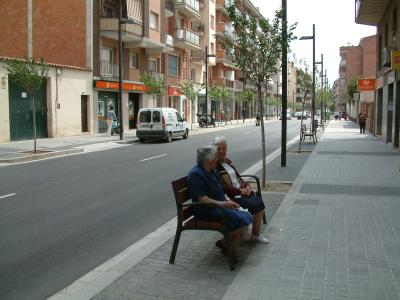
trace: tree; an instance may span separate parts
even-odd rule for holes
[[[254,95],[252,91],[248,89],[244,89],[243,91],[239,93],[238,97],[240,98],[241,104],[241,109],[243,110],[245,107],[244,103],[249,103],[253,101],[254,101]],[[242,114],[243,122],[244,124],[245,120],[245,116],[246,115]]]
[[[220,106],[221,102],[225,101],[229,96],[229,92],[225,87],[221,86],[211,85],[209,89],[209,92],[210,98],[217,102],[217,106],[216,117],[220,114]]]
[[[282,54],[283,46],[287,47],[289,42],[293,37],[294,25],[288,28],[287,40],[283,42],[282,13],[280,10],[276,12],[273,20],[262,18],[258,19],[252,16],[246,16],[240,13],[236,13],[236,9],[233,4],[228,8],[230,19],[232,20],[235,33],[235,38],[228,34],[224,34],[224,45],[228,52],[233,53],[235,63],[242,72],[257,86],[258,92],[258,100],[262,115],[264,115],[264,109],[262,101],[262,89],[269,81],[272,77],[278,73],[279,66],[278,64]],[[265,136],[264,119],[261,117],[261,133],[262,159],[263,163],[262,174],[263,187],[265,187],[266,181],[266,153]]]
[[[353,79],[349,81],[347,88],[348,96],[349,99],[353,99],[354,95],[357,91],[357,78],[353,78]]]
[[[162,98],[165,94],[166,88],[165,81],[164,77],[157,78],[155,75],[149,73],[145,73],[140,76],[140,79],[148,89],[148,93],[152,94],[153,98],[153,106],[157,106],[161,105],[161,100]]]
[[[195,109],[194,104],[198,95],[199,91],[199,90],[195,88],[193,82],[190,80],[186,80],[180,86],[180,90],[182,94],[186,96],[186,98],[190,101],[191,105],[191,130],[193,130],[193,126],[194,114]]]
[[[48,72],[48,66],[42,58],[38,63],[33,57],[24,60],[14,59],[7,62],[6,70],[8,71],[8,75],[9,79],[19,85],[26,90],[29,96],[31,101],[32,111],[33,135],[34,141],[34,148],[33,152],[37,154],[37,143],[36,120],[35,97],[35,92],[42,87],[46,80]]]

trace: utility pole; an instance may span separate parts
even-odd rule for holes
[[[119,0],[119,4],[118,25],[118,51],[119,75],[118,96],[118,109],[119,113],[120,131],[120,140],[123,140],[123,117],[122,106],[123,108],[122,101],[122,27],[121,29],[122,23],[122,0]]]
[[[206,128],[208,128],[208,102],[209,104],[208,97],[208,46],[205,46],[205,78],[206,84],[205,88],[206,104]]]
[[[316,39],[315,32],[315,24],[313,24],[313,39],[312,37],[313,43],[313,81],[312,88],[313,86],[312,95],[312,129],[315,133],[315,121],[314,123],[315,115],[315,96],[316,92],[315,73],[315,67],[316,69],[315,62],[316,43],[315,40]]]
[[[282,118],[281,141],[281,167],[286,167],[286,158],[287,128],[287,113],[288,91],[287,83],[288,81],[288,73],[287,50],[287,0],[282,0],[282,31],[283,29],[282,38],[282,113]]]

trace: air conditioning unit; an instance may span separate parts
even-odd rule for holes
[[[385,47],[383,50],[382,57],[382,66],[385,67],[391,67],[391,49],[389,47]]]

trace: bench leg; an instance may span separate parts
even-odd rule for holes
[[[232,250],[230,244],[229,237],[229,233],[224,233],[224,243],[226,247],[228,258],[228,260],[230,268],[231,271],[235,270],[235,266],[233,256]]]
[[[170,258],[169,262],[170,264],[174,264],[175,258],[177,252],[178,246],[179,243],[182,230],[179,228],[177,228],[176,235],[175,234],[174,242]]]

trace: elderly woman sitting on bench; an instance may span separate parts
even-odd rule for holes
[[[243,180],[239,173],[233,165],[231,160],[227,159],[227,143],[225,138],[221,136],[216,136],[213,141],[212,144],[217,147],[217,155],[218,161],[217,168],[223,187],[227,194],[231,199],[242,207],[246,209],[253,215],[254,219],[251,235],[249,233],[245,232],[244,240],[265,244],[269,243],[268,239],[261,234],[261,223],[263,219],[265,208],[263,201],[259,195],[252,191],[251,187],[247,182]]]
[[[208,145],[199,148],[197,151],[197,164],[189,173],[187,179],[189,193],[193,202],[200,202],[215,205],[220,207],[212,207],[202,206],[194,207],[194,214],[196,218],[204,220],[221,220],[221,212],[225,215],[229,232],[230,232],[228,241],[232,250],[234,257],[238,242],[241,238],[243,234],[243,228],[253,222],[252,216],[247,212],[238,210],[240,206],[226,195],[224,191],[218,176],[215,171],[217,164],[217,151],[215,146]],[[227,255],[226,246],[223,240],[218,240],[215,245],[221,249],[222,254]]]

